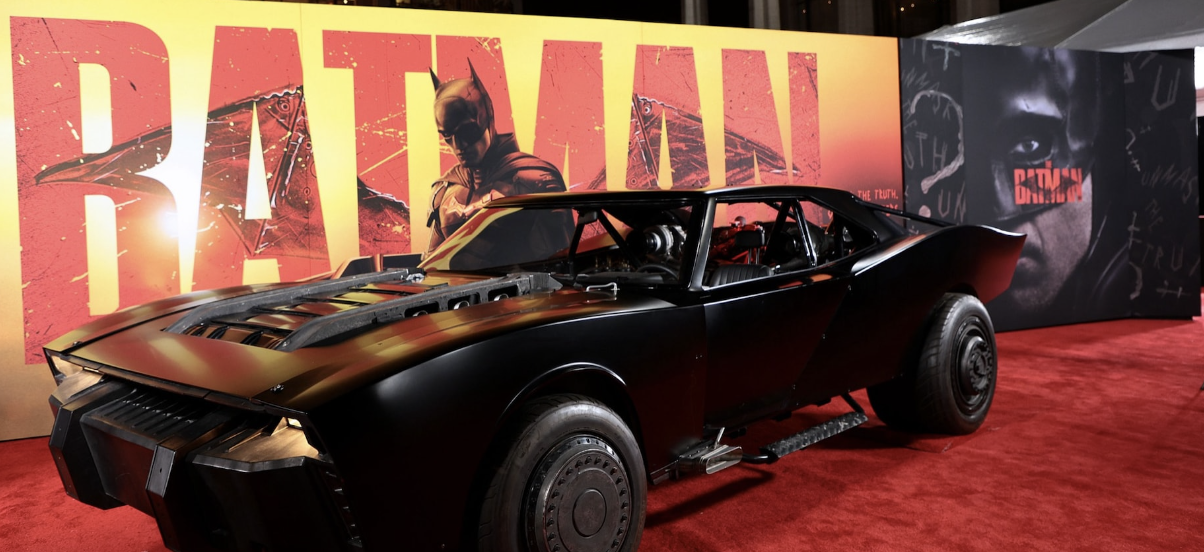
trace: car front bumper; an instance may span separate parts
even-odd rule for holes
[[[176,393],[83,371],[64,378],[50,400],[55,419],[49,446],[67,494],[89,505],[106,509],[127,504],[155,518],[166,546],[178,551],[358,550],[362,548],[341,479],[332,462],[310,444],[298,421],[261,411],[248,411],[197,396]]]

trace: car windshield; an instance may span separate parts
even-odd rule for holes
[[[424,259],[420,266],[425,269],[495,273],[499,274],[526,271],[548,272],[560,277],[589,284],[615,281],[651,284],[678,283],[688,249],[694,213],[702,211],[689,203],[679,201],[672,203],[647,202],[573,207],[518,207],[486,208],[474,216]]]

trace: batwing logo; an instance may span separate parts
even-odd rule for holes
[[[1044,167],[1022,168],[1014,169],[1014,196],[1016,205],[1058,204],[1082,201],[1083,170],[1079,168],[1054,168],[1052,161],[1046,161]]]

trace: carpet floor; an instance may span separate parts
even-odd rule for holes
[[[867,424],[768,466],[739,465],[711,476],[688,478],[651,487],[642,550],[693,551],[1013,551],[1204,551],[1204,320],[1188,321],[1126,320],[1013,332],[998,335],[1000,374],[995,402],[983,428],[971,436],[908,435],[886,429],[873,416]],[[44,438],[0,443],[0,551],[163,552],[154,520],[130,508],[101,511],[76,502],[63,492]],[[839,400],[822,408],[802,411],[787,420],[756,426],[737,441],[751,449],[843,411]]]

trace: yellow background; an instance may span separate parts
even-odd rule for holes
[[[323,30],[411,34],[498,37],[502,43],[516,135],[522,150],[532,151],[544,40],[597,42],[602,43],[607,167],[611,187],[621,186],[626,169],[632,86],[637,44],[693,47],[711,178],[717,185],[724,180],[722,49],[765,50],[787,157],[791,152],[787,53],[812,52],[818,55],[822,184],[849,189],[901,186],[897,44],[896,39],[594,20],[358,7],[216,0],[212,2],[7,0],[0,8],[7,20],[0,27],[0,45],[11,60],[10,16],[134,22],[150,29],[162,39],[169,53],[173,142],[168,158],[146,173],[167,185],[175,194],[179,216],[182,288],[190,292],[197,211],[215,28],[221,26],[292,28],[298,33],[314,151],[332,266],[358,253],[355,130],[351,70],[323,68]],[[51,421],[46,401],[54,386],[46,366],[23,364],[23,327],[11,63],[0,64],[0,440],[48,434]],[[413,244],[427,243],[421,219],[429,202],[429,184],[439,176],[439,139],[431,117],[409,117],[410,201],[415,213]],[[428,74],[407,74],[407,106],[432,105],[433,97]]]

